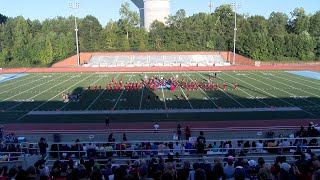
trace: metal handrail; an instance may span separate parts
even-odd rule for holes
[[[20,130],[14,131],[16,135],[17,134],[44,133],[44,134],[53,133],[63,133],[67,134],[72,133],[87,133],[85,134],[92,133],[100,134],[102,133],[117,132],[121,133],[125,132],[130,133],[136,133],[147,132],[151,133],[155,132],[155,130],[151,128],[149,129],[108,129],[110,130],[104,129],[80,130],[58,130],[60,129],[54,130]],[[273,130],[271,131],[284,130],[298,130],[301,128],[297,126],[269,126],[267,127],[234,127],[212,128],[191,128],[192,132],[197,132],[201,131],[206,132],[216,132],[235,131],[266,131]],[[176,129],[160,129],[156,131],[159,133],[167,133],[176,132]],[[7,133],[13,132],[9,130],[4,130],[5,131],[2,132]],[[180,129],[183,131],[186,129],[182,128]]]

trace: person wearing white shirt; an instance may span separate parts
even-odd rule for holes
[[[157,133],[160,127],[158,123],[155,123],[154,126],[155,133]]]
[[[260,141],[256,143],[256,149],[258,153],[263,153],[263,141],[262,140],[258,140]]]
[[[181,144],[180,145],[177,141],[173,146],[174,151],[173,149],[174,154],[178,153],[181,154],[182,147]]]

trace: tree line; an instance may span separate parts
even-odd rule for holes
[[[167,18],[166,24],[156,21],[151,26],[148,32],[140,27],[139,14],[131,9],[128,3],[123,3],[119,11],[120,19],[116,21],[110,20],[104,28],[96,18],[90,15],[78,19],[80,52],[113,51],[233,51],[234,13],[231,5],[224,5],[217,7],[213,13],[200,13],[187,17],[183,8]],[[259,15],[249,16],[245,14],[237,14],[237,40],[236,52],[256,60],[320,60],[320,11],[308,15],[303,8],[296,8],[291,13],[291,17],[281,12],[272,12],[268,18]],[[0,67],[22,67],[49,66],[54,63],[75,54],[76,50],[74,27],[74,17],[58,17],[42,21],[26,19],[21,16],[12,18],[0,14]]]

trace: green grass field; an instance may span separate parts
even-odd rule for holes
[[[136,121],[152,121],[211,120],[271,120],[275,119],[320,118],[320,80],[314,79],[292,74],[284,71],[225,71],[217,72],[218,76],[214,81],[221,87],[224,82],[228,85],[227,90],[206,91],[202,89],[195,91],[188,91],[178,87],[176,91],[162,90],[153,91],[148,88],[138,91],[104,91],[105,85],[110,83],[112,78],[122,79],[124,83],[128,81],[139,82],[145,77],[140,73],[106,73],[102,72],[90,73],[30,73],[23,77],[0,83],[0,123],[19,123],[24,122],[29,123],[40,122],[44,123],[83,122],[103,122],[106,112],[115,120],[121,122]],[[196,80],[205,82],[215,72],[151,72],[145,74],[149,77],[154,76],[169,78],[178,76],[180,80],[183,78],[190,81]],[[82,95],[79,102],[62,102],[62,92]],[[88,85],[101,85],[104,89],[100,91],[85,90]],[[152,98],[159,95],[160,101],[151,100],[151,102],[147,102],[148,94]],[[189,95],[189,99],[180,100],[176,98],[182,94],[184,96]],[[41,112],[43,115],[30,115],[29,112]],[[180,113],[184,109],[191,109],[189,113]],[[233,89],[234,83],[238,84],[238,90]],[[97,113],[88,114],[93,111],[97,109]],[[66,112],[71,114],[62,114]]]

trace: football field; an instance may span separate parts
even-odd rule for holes
[[[104,118],[107,114],[113,121],[124,122],[184,121],[245,120],[270,120],[311,119],[320,118],[320,77],[320,73],[308,71],[301,73],[282,71],[214,71],[210,72],[204,71],[199,72],[193,71],[185,72],[128,72],[124,73],[120,72],[70,73],[31,73],[20,75],[6,74],[0,81],[0,123],[47,123],[104,122]],[[207,82],[217,72],[217,77],[213,79],[214,83],[219,85],[219,90],[200,88],[196,90],[187,90],[179,85],[173,92],[168,88],[160,88],[155,90],[143,86],[141,90],[105,90],[106,85],[111,83],[113,78],[117,83],[121,78],[124,84],[129,81],[135,83],[141,83],[145,78],[155,77],[159,79],[178,78],[179,84],[182,79],[186,82]],[[77,98],[73,100],[63,101],[62,94],[68,94]],[[222,88],[223,83],[227,85],[226,90]],[[95,85],[103,88],[94,90]],[[234,84],[237,84],[237,89],[234,89]],[[87,90],[88,85],[92,88]],[[313,76],[307,75],[311,73]]]

